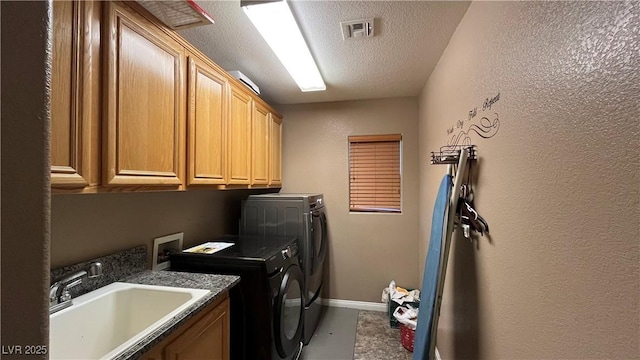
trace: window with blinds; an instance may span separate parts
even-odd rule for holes
[[[390,135],[349,136],[349,146],[350,212],[401,212],[401,141],[402,137],[399,133]]]

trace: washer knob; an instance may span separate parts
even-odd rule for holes
[[[288,248],[282,250],[281,252],[284,259],[290,258],[292,255],[292,251],[290,247],[286,247]]]

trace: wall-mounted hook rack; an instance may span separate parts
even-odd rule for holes
[[[431,152],[431,164],[458,164],[459,160],[460,160],[461,150],[467,150],[467,160],[476,160],[476,145],[448,145],[446,146],[442,146],[439,151],[435,152]]]

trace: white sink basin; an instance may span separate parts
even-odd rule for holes
[[[210,292],[205,290],[121,283],[117,282],[73,299],[73,306],[50,315],[50,359],[109,359],[113,358],[164,324],[176,315]]]

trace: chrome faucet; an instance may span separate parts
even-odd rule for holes
[[[94,278],[102,275],[102,264],[99,262],[93,262],[86,268],[66,276],[55,282],[50,286],[50,315],[72,305],[72,297],[69,292],[69,289],[78,285],[86,278]]]

